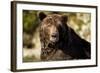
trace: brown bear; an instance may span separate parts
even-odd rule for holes
[[[63,15],[58,14],[56,13],[47,15],[42,12],[40,12],[39,15],[40,21],[41,19],[40,26],[40,34],[41,50],[41,60],[47,61],[52,60],[65,60],[80,59],[90,59],[91,57],[91,52],[90,43],[80,37],[76,34],[74,30],[67,25],[68,17]]]

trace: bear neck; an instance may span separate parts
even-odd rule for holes
[[[71,38],[71,32],[70,34],[71,30],[71,29],[67,27],[66,28],[65,32],[61,32],[63,33],[63,36],[60,37],[60,40],[58,44],[58,48],[62,49],[62,50],[66,48],[68,49],[70,46],[71,42],[72,42],[70,38]]]

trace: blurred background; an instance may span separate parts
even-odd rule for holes
[[[79,36],[89,42],[91,42],[91,28],[90,30],[91,26],[91,14],[89,13],[81,13],[77,12],[79,13],[71,12],[57,12],[45,11],[41,11],[27,10],[23,10],[23,62],[34,62],[42,60],[40,59],[41,47],[39,35],[39,26],[40,22],[38,17],[38,13],[41,12],[43,12],[48,15],[49,14],[55,13],[59,13],[59,14],[68,16],[68,23],[67,21],[68,26],[72,28]]]

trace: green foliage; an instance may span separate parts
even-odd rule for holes
[[[38,24],[37,11],[25,10],[23,10],[23,31],[28,33],[32,33],[32,32],[36,27]]]
[[[23,57],[23,62],[31,62],[36,61],[36,60],[35,56],[25,56],[27,57]]]

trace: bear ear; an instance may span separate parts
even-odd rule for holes
[[[62,19],[63,23],[66,23],[68,20],[68,16],[64,15],[63,14]]]
[[[46,14],[42,12],[40,12],[39,15],[39,19],[42,21],[46,16]]]

